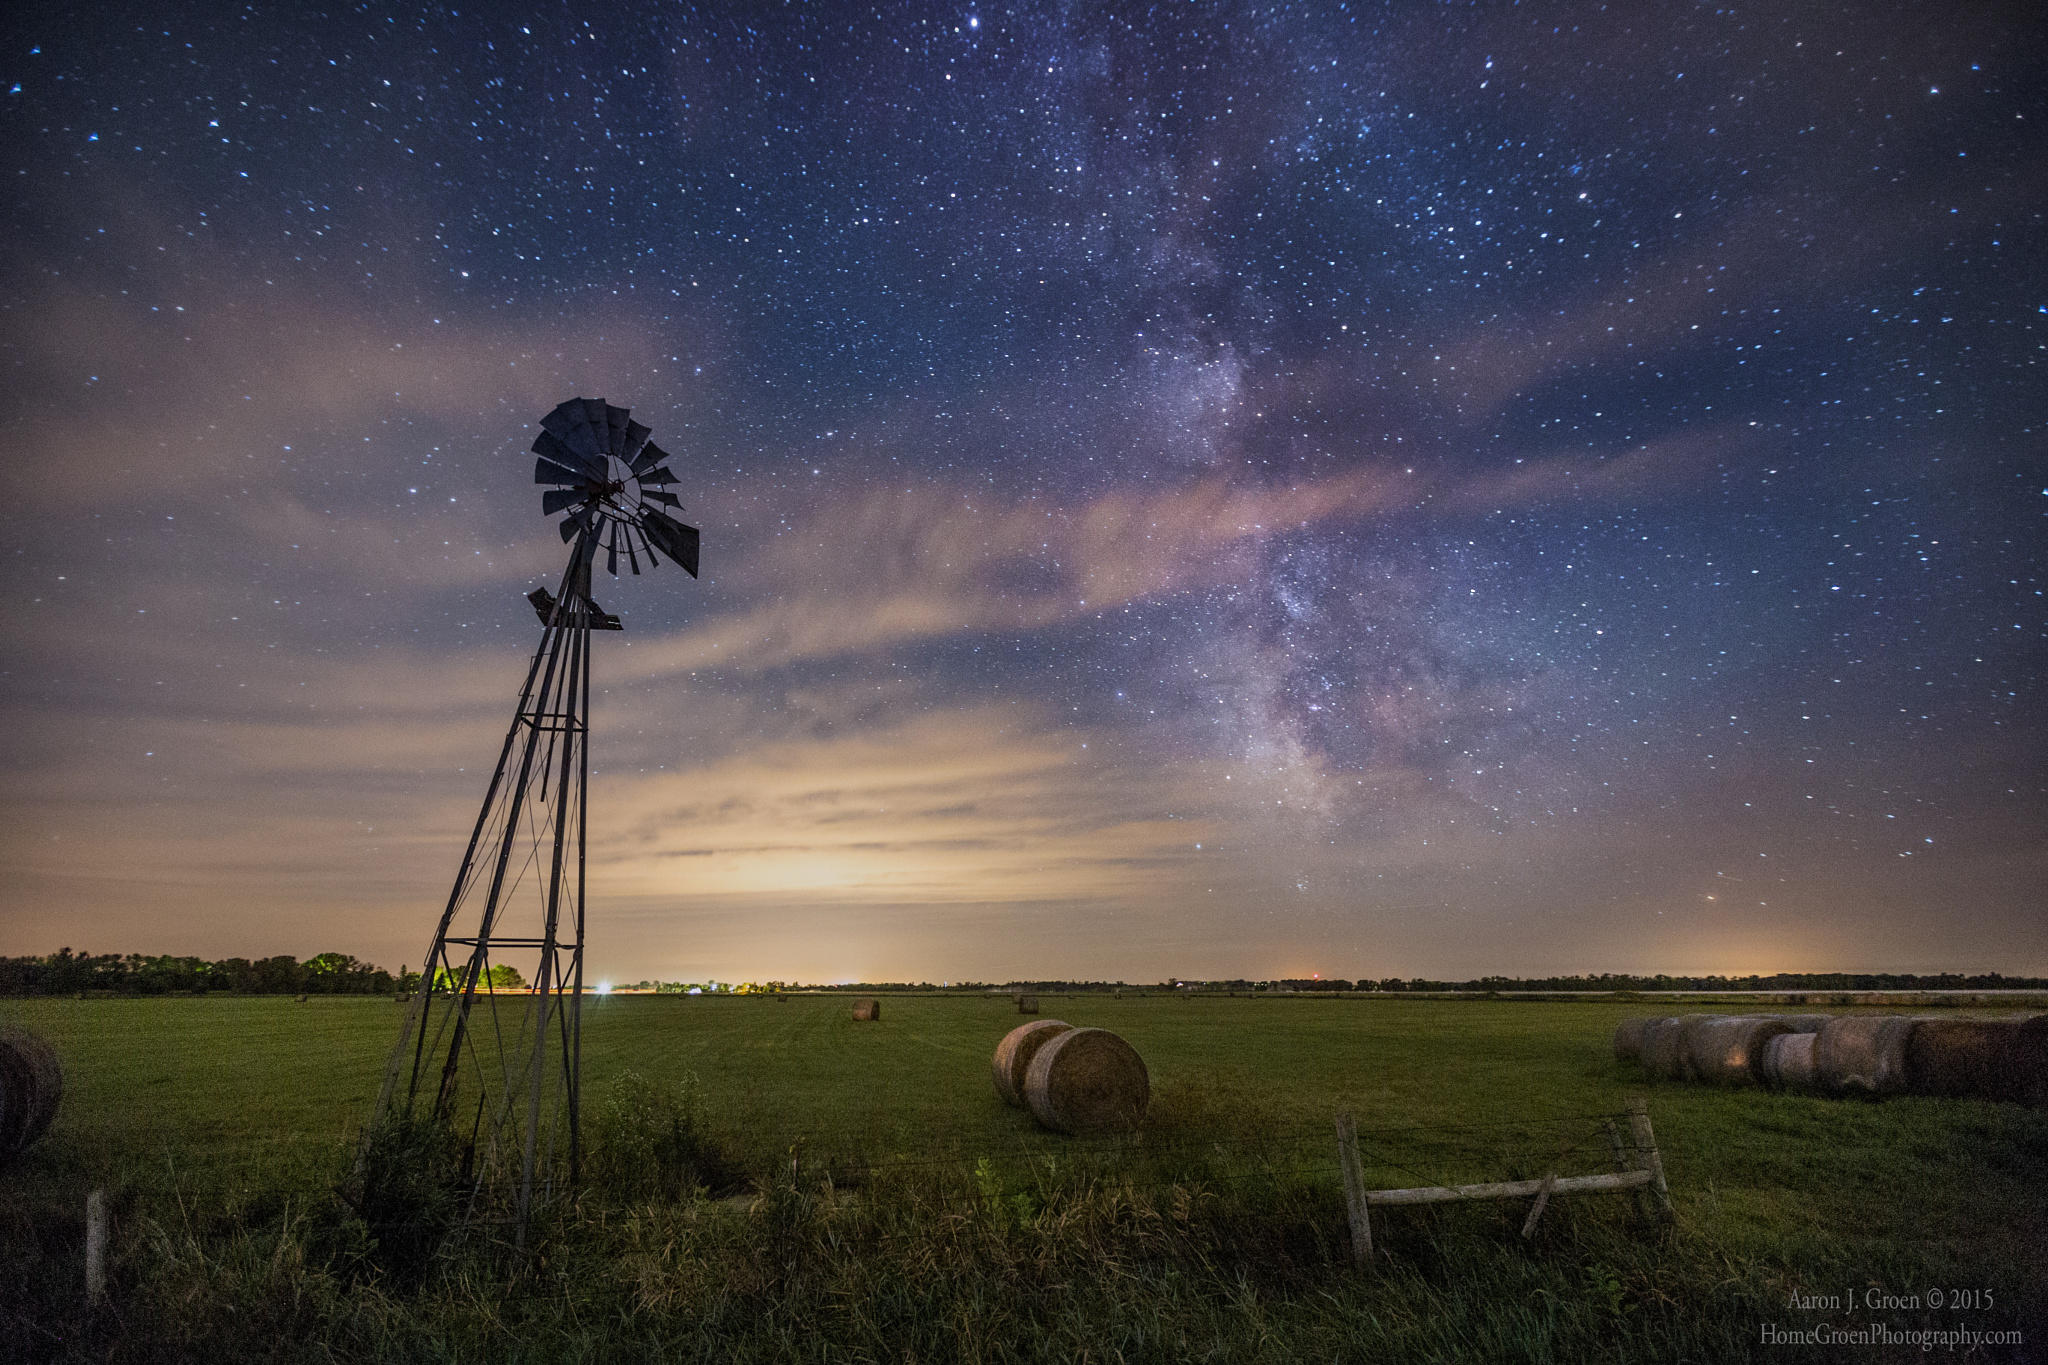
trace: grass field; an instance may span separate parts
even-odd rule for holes
[[[399,1020],[389,1000],[337,997],[6,1001],[0,1016],[50,1038],[67,1063],[66,1103],[51,1136],[0,1177],[0,1351],[28,1358],[1069,1360],[1588,1359],[1918,1359],[1918,1344],[1764,1343],[1768,1330],[2022,1332],[2023,1338],[1958,1358],[2038,1360],[2048,1301],[2038,1263],[2048,1236],[2048,1115],[2000,1104],[1904,1099],[1871,1104],[1649,1083],[1613,1063],[1607,1042],[1617,1019],[1665,1005],[1379,998],[1042,997],[1043,1016],[1118,1030],[1147,1058],[1155,1103],[1141,1135],[1082,1142],[1041,1133],[993,1094],[987,1057],[1017,1016],[1007,998],[887,996],[879,1023],[852,1023],[843,997],[608,997],[586,1007],[584,1060],[594,1167],[609,1174],[541,1228],[539,1253],[516,1276],[486,1256],[456,1254],[419,1282],[392,1274],[336,1192]],[[1669,1227],[1644,1218],[1627,1196],[1556,1200],[1530,1242],[1519,1237],[1525,1202],[1379,1211],[1380,1269],[1350,1268],[1331,1120],[1353,1111],[1373,1187],[1588,1173],[1612,1168],[1596,1118],[1647,1095],[1678,1215]],[[713,1160],[681,1174],[751,1198],[694,1198],[636,1177],[658,1154],[635,1145],[634,1113],[652,1103],[682,1116]],[[82,1309],[83,1198],[105,1187],[116,1211],[111,1303],[90,1317]],[[1853,1305],[1801,1309],[1794,1296]]]

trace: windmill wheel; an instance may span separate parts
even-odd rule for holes
[[[542,496],[543,514],[567,513],[559,527],[564,543],[586,535],[592,550],[603,549],[608,571],[616,577],[622,552],[632,573],[639,574],[643,557],[651,568],[664,556],[697,577],[699,531],[672,518],[668,509],[681,510],[679,499],[666,488],[676,481],[666,452],[649,440],[650,428],[630,419],[630,410],[595,399],[574,398],[560,404],[541,420],[542,432],[534,442],[536,484],[552,486]]]

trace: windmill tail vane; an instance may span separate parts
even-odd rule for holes
[[[381,1086],[358,1172],[377,1137],[395,1122],[428,1121],[447,1128],[462,1148],[465,1219],[468,1225],[510,1224],[520,1246],[531,1209],[575,1183],[580,1173],[580,1008],[583,982],[591,631],[623,629],[594,599],[590,580],[600,552],[613,576],[673,562],[697,576],[699,532],[669,514],[681,510],[667,453],[648,439],[651,430],[605,400],[575,398],[552,409],[532,447],[544,516],[562,515],[560,537],[574,546],[555,595],[540,587],[527,594],[543,628],[494,770]]]

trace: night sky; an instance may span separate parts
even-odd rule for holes
[[[540,629],[522,593],[557,579],[565,556],[525,454],[544,412],[574,394],[627,404],[670,452],[705,565],[597,585],[627,630],[595,641],[591,975],[833,980],[1871,969],[2048,971],[2042,532],[2048,505],[2048,24],[2034,4],[790,6],[401,10],[155,5],[17,6],[0,25],[7,538],[0,952],[353,953],[389,967],[420,962]]]

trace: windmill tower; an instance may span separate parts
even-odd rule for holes
[[[580,1003],[583,981],[591,632],[622,629],[591,597],[591,575],[599,552],[615,577],[622,554],[634,575],[669,558],[696,577],[699,533],[667,514],[679,508],[668,457],[624,408],[578,397],[550,411],[533,446],[544,515],[564,514],[559,534],[572,548],[556,594],[540,587],[528,595],[543,628],[481,807],[383,1082],[371,1131],[393,1118],[430,1119],[447,1126],[463,1146],[467,1204],[475,1217],[509,1217],[522,1244],[529,1211],[580,1172]]]

